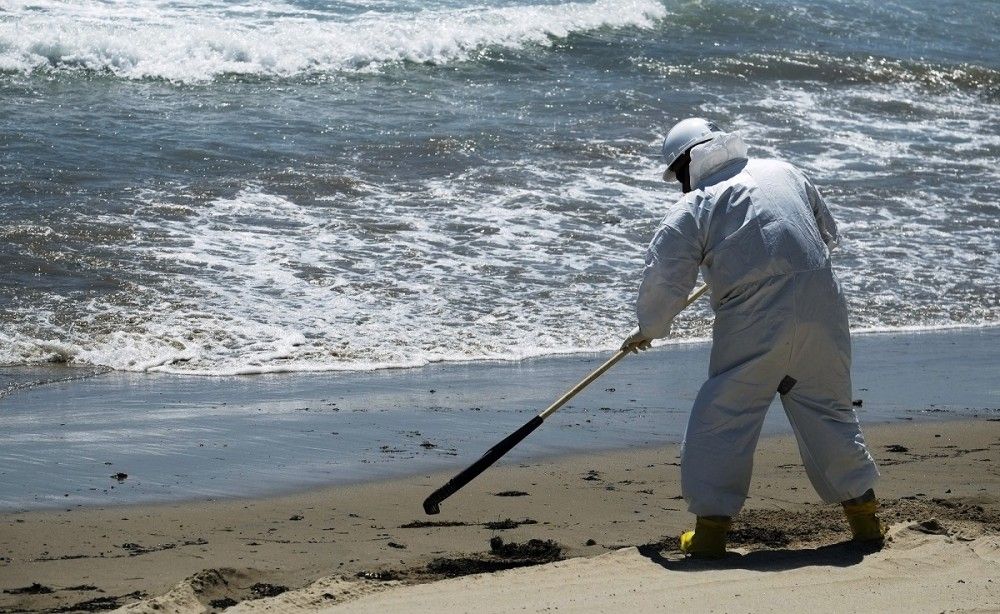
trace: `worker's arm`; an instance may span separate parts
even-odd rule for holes
[[[703,258],[699,228],[690,203],[683,198],[665,218],[657,230],[646,252],[645,265],[637,299],[637,312],[640,334],[647,339],[661,338],[668,334],[672,320],[686,305],[687,299],[697,280],[698,268]]]
[[[829,210],[824,200],[810,180],[805,178],[806,193],[822,239],[830,251],[834,249],[839,245],[840,241],[836,223]]]

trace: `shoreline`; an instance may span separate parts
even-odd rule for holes
[[[102,365],[66,363],[0,364],[0,400],[35,388],[115,373],[122,373],[140,375],[190,377],[211,379],[267,377],[271,376],[306,377],[312,376],[353,375],[465,366],[479,367],[513,365],[550,359],[593,356],[616,351],[614,346],[599,348],[574,348],[562,351],[553,351],[516,357],[455,359],[445,358],[412,365],[388,365],[364,368],[360,367],[335,367],[312,370],[280,370],[239,373],[178,372],[158,370],[158,367],[135,371],[123,371]],[[895,327],[880,327],[851,329],[852,340],[858,337],[933,334],[955,332],[959,333],[996,330],[1000,328],[1000,321],[973,324],[907,325]],[[666,350],[676,347],[704,345],[709,347],[712,342],[711,337],[696,337],[681,339],[661,339],[654,342],[653,350]],[[54,378],[50,380],[31,381],[30,373],[88,371],[93,373]],[[19,386],[15,381],[22,378],[30,381],[25,387]],[[3,380],[5,376],[14,380]]]
[[[420,500],[451,475],[439,472],[349,486],[331,486],[277,497],[0,513],[1,590],[17,590],[37,584],[53,592],[32,594],[0,593],[0,610],[35,610],[103,599],[116,606],[138,601],[139,611],[151,611],[153,602],[181,586],[196,596],[177,611],[212,611],[197,595],[256,603],[253,595],[235,586],[270,585],[314,595],[317,610],[334,585],[342,587],[341,602],[381,589],[386,580],[417,584],[454,575],[440,560],[475,571],[489,571],[496,558],[490,555],[490,538],[522,544],[534,539],[554,541],[562,558],[590,557],[628,547],[649,546],[670,550],[670,539],[692,522],[679,495],[677,446],[578,455],[542,462],[506,463],[491,469],[442,505],[442,515],[427,518],[420,509]],[[1000,419],[873,425],[866,429],[866,438],[884,473],[877,490],[892,523],[936,519],[955,530],[1000,531],[1000,474],[994,461],[1000,452]],[[793,436],[777,435],[761,439],[752,487],[734,547],[752,550],[775,548],[776,539],[790,548],[843,541],[849,535],[836,507],[821,505],[803,473]],[[206,577],[219,577],[225,586],[206,587]],[[310,593],[309,585],[318,580],[324,591]]]
[[[0,510],[74,508],[143,502],[259,497],[293,493],[333,484],[356,484],[435,471],[456,473],[510,431],[514,430],[606,358],[600,354],[547,357],[512,364],[454,365],[336,377],[286,375],[211,379],[165,375],[111,373],[59,383],[3,398],[0,485]],[[707,370],[708,344],[663,347],[624,361],[551,418],[504,459],[510,462],[549,460],[573,453],[663,446],[680,441],[690,406]],[[1000,347],[1000,329],[871,336],[855,339],[854,389],[862,424],[953,419],[1000,414],[996,391],[989,388]],[[788,422],[775,399],[764,425],[764,434],[789,433]],[[119,472],[129,475],[123,482],[109,477]]]

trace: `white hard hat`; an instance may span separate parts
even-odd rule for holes
[[[703,118],[687,118],[676,123],[670,130],[664,140],[662,148],[662,155],[669,169],[681,156],[691,148],[700,143],[711,140],[713,133],[723,132],[714,122]]]

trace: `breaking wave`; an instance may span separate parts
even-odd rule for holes
[[[664,6],[655,0],[598,0],[547,5],[431,9],[412,12],[369,12],[340,16],[275,6],[255,12],[248,10],[235,17],[232,7],[212,11],[162,3],[145,3],[125,8],[112,3],[34,3],[0,13],[0,71],[28,73],[76,71],[106,73],[125,79],[162,79],[179,82],[205,82],[224,75],[234,75],[278,78],[375,69],[398,62],[443,63],[466,59],[488,49],[517,49],[529,45],[547,45],[570,34],[603,28],[648,27],[667,14]]]

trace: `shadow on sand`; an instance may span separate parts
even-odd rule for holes
[[[708,560],[681,558],[680,552],[675,552],[676,557],[664,557],[661,544],[650,544],[637,547],[640,554],[668,570],[693,572],[723,569],[742,569],[758,571],[779,571],[814,566],[846,567],[860,563],[866,555],[879,551],[881,546],[860,544],[850,541],[815,548],[758,550],[747,554],[742,554],[730,551],[724,559]]]

